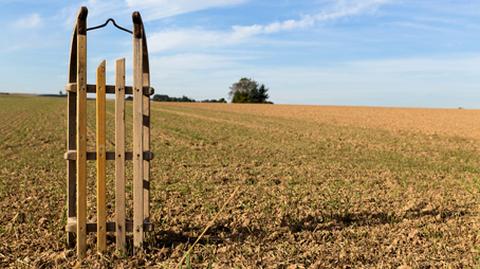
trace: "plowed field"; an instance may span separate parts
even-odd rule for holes
[[[115,253],[113,235],[109,237],[109,252],[105,255],[95,254],[95,237],[89,237],[89,254],[83,265],[87,268],[116,267],[174,267],[236,188],[240,189],[189,256],[188,263],[194,268],[432,268],[446,267],[453,268],[477,267],[479,259],[480,221],[480,110],[460,110],[259,105],[152,103],[152,145],[155,157],[152,163],[152,216],[155,229],[149,234],[145,254],[125,257]],[[63,158],[66,136],[66,99],[12,95],[0,95],[0,268],[23,268],[73,267],[77,264],[75,250],[67,249],[64,228],[66,221],[66,162]],[[92,222],[95,217],[95,165],[89,161],[89,216]],[[89,122],[89,148],[94,149],[94,101],[88,104]],[[113,102],[108,106],[109,150],[113,150]],[[109,166],[109,210],[113,213],[113,166]],[[131,103],[127,103],[127,117],[131,118]],[[126,170],[131,173],[131,164]]]

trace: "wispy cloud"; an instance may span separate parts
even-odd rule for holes
[[[316,14],[303,16],[299,19],[292,19],[274,22],[267,24],[257,24],[245,26],[235,25],[231,27],[230,31],[212,31],[199,28],[187,29],[180,29],[168,30],[155,33],[151,36],[150,44],[152,52],[164,51],[174,49],[180,49],[193,46],[202,48],[207,47],[213,47],[233,45],[248,41],[248,39],[256,36],[263,35],[273,34],[286,31],[291,31],[313,27],[318,23],[332,21],[344,18],[355,16],[369,12],[374,11],[381,6],[392,1],[390,0],[365,0],[345,1],[337,0],[331,7],[326,10]]]
[[[261,34],[268,34],[311,27],[318,23],[337,20],[342,18],[354,16],[375,10],[382,5],[389,3],[392,0],[364,0],[360,1],[337,1],[333,8],[331,10],[322,12],[312,15],[306,15],[299,19],[293,19],[270,23],[271,24],[262,25],[256,24],[248,26],[233,26],[233,34],[242,37],[246,37]]]
[[[134,9],[142,11],[146,20],[152,20],[164,18],[181,14],[203,10],[218,7],[237,5],[246,2],[246,0],[126,0],[128,7]]]
[[[73,24],[79,6],[87,6],[89,10],[89,20],[98,23],[103,21],[110,16],[122,21],[118,18],[130,18],[132,11],[140,11],[144,21],[153,21],[188,13],[215,8],[227,7],[245,3],[249,0],[125,0],[121,1],[115,0],[82,0],[81,4],[75,3],[67,5],[58,12],[58,16],[64,23],[68,27]]]
[[[26,28],[24,29],[32,28],[36,28],[42,25],[43,23],[43,21],[40,15],[36,13],[34,13],[19,19],[15,21],[13,25],[18,28]]]

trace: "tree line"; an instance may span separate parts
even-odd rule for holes
[[[199,101],[192,98],[186,97],[188,96],[176,97],[171,97],[167,95],[159,94],[155,94],[152,99],[153,101],[164,102],[193,102],[212,103],[224,103],[228,102],[223,98],[217,99],[209,99],[201,100]]]
[[[272,102],[268,101],[269,97],[268,93],[269,89],[263,84],[261,84],[251,78],[247,78],[243,77],[237,82],[233,83],[229,90],[228,94],[232,103],[254,103],[273,104]],[[167,95],[163,94],[155,94],[153,97],[153,101],[164,102],[192,102],[215,103],[227,103],[227,100],[225,98],[213,99],[207,99],[198,101],[192,98],[186,96],[178,97],[171,97]]]

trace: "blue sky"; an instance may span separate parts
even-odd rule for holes
[[[228,87],[242,76],[251,77],[270,87],[271,100],[276,103],[303,104],[397,106],[420,107],[480,107],[480,0],[201,0],[174,0],[58,1],[0,0],[0,22],[3,28],[0,40],[0,91],[44,93],[58,93],[66,82],[69,41],[76,12],[82,4],[89,8],[88,26],[98,25],[111,16],[121,25],[131,29],[131,12],[138,9],[144,17],[151,55],[152,83],[157,92],[175,96],[185,95],[198,99],[227,97]],[[95,79],[93,72],[102,59],[107,59],[108,81],[113,84],[114,59],[127,57],[127,65],[131,65],[131,36],[111,27],[89,33],[88,56],[89,80],[92,84]]]

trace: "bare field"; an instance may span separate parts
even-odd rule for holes
[[[468,138],[480,139],[480,125],[476,124],[480,115],[480,110],[452,109],[431,109],[409,108],[360,107],[334,106],[283,105],[264,106],[245,104],[240,104],[233,106],[228,106],[217,104],[175,103],[176,104],[165,103],[166,106],[177,106],[219,111],[232,112],[288,119],[310,121],[321,123],[335,124],[367,128],[379,128],[391,131],[398,131],[417,132],[432,135],[458,136]]]
[[[109,238],[109,253],[103,256],[94,253],[94,237],[89,238],[89,253],[84,267],[147,267],[170,268],[174,266],[235,189],[239,188],[238,194],[195,248],[189,260],[193,268],[345,268],[476,268],[479,264],[480,216],[479,198],[480,184],[480,110],[449,110],[349,107],[152,103],[152,144],[155,158],[152,164],[152,210],[155,229],[149,236],[145,254],[127,258],[117,255],[113,250],[114,237]],[[71,267],[76,265],[75,250],[66,250],[64,226],[66,221],[65,198],[66,177],[63,156],[65,150],[66,100],[61,98],[13,96],[0,96],[0,267],[23,268]],[[95,212],[94,185],[94,163],[89,163],[90,171],[89,213],[93,221]],[[89,147],[94,146],[94,102],[89,102]],[[109,103],[107,120],[112,120],[114,107]],[[110,171],[109,186],[113,188]],[[114,149],[110,138],[109,149]]]

